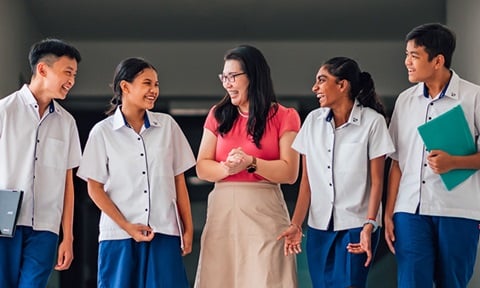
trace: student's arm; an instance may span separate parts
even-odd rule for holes
[[[306,166],[306,157],[302,155],[302,176],[299,188],[299,192],[293,216],[291,222],[292,223],[283,233],[278,236],[277,240],[284,238],[285,240],[284,249],[284,253],[286,256],[290,254],[297,254],[301,252],[301,248],[300,246],[303,234],[301,228],[305,218],[308,210],[310,206],[311,196],[311,190],[309,185],[308,174]]]
[[[57,257],[57,262],[55,266],[55,270],[60,271],[65,270],[69,268],[73,260],[73,229],[74,199],[74,195],[73,174],[72,169],[67,169],[66,174],[64,200],[62,218],[62,240],[58,248]]]
[[[127,221],[123,215],[104,190],[104,184],[96,181],[90,178],[88,178],[87,186],[89,195],[92,200],[102,212],[109,216],[113,221],[129,234],[134,240],[138,242],[145,241],[151,241],[155,235],[150,227],[142,224],[134,224]]]
[[[212,182],[216,182],[223,179],[229,175],[223,165],[215,160],[216,147],[217,143],[217,136],[211,131],[205,128],[204,128],[202,137],[197,158],[196,170],[197,176],[201,179]]]
[[[376,220],[382,196],[383,188],[384,166],[385,160],[385,156],[381,156],[370,160],[370,176],[371,182],[370,195],[367,216],[366,214],[366,219]],[[372,258],[371,239],[371,235],[374,228],[372,224],[364,225],[362,231],[360,235],[360,243],[349,243],[347,246],[348,251],[356,254],[363,253],[367,253],[367,259],[364,265],[367,267],[371,262]]]
[[[398,191],[399,186],[402,173],[401,172],[398,161],[392,159],[389,173],[387,193],[387,197],[385,209],[384,223],[385,227],[385,239],[388,246],[391,252],[395,255],[395,250],[393,244],[395,240],[394,226],[393,221],[393,214],[397,197]]]
[[[183,173],[175,176],[175,182],[177,201],[178,212],[180,217],[183,224],[184,231],[183,232],[183,248],[182,255],[184,256],[192,252],[193,232],[193,223],[191,211],[191,207],[189,197],[184,175]],[[179,232],[182,233],[182,231]]]
[[[428,163],[434,173],[441,174],[448,172],[455,169],[480,169],[480,152],[473,154],[465,156],[457,156],[451,155],[443,151],[439,150],[432,150],[427,157]]]

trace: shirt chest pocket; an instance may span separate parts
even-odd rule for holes
[[[66,169],[67,157],[65,153],[66,149],[65,143],[60,140],[52,138],[46,138],[42,146],[41,142],[37,149],[36,159],[40,161],[41,165],[46,166],[52,168],[62,169],[62,170]]]

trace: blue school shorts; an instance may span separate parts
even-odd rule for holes
[[[308,226],[306,247],[309,270],[312,283],[314,288],[341,287],[365,287],[369,269],[373,262],[373,260],[368,267],[364,266],[366,259],[366,254],[353,254],[348,252],[346,248],[348,243],[359,243],[361,228],[355,228],[341,231],[323,230],[317,230]],[[374,256],[378,245],[380,232],[381,229],[377,229],[371,236],[372,255]]]
[[[452,217],[429,216],[402,212],[394,214],[395,238],[394,246],[398,269],[398,287],[432,287],[434,282],[436,288],[447,288],[452,287],[459,288],[466,287],[473,274],[479,238],[479,225],[480,221],[468,219]]]
[[[52,232],[46,231],[36,231],[27,226],[17,226],[15,234],[13,238],[0,237],[0,282],[3,287],[46,287],[50,275],[56,262],[55,258],[58,241],[58,235]]]
[[[136,287],[187,288],[189,287],[188,281],[181,254],[180,241],[179,236],[173,236],[156,233],[151,242],[137,242],[133,239],[111,240],[107,240],[99,242],[98,269],[98,276],[97,283],[99,288],[123,287],[127,288]]]

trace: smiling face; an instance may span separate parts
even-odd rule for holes
[[[146,68],[137,75],[134,80],[130,83],[124,80],[120,83],[123,93],[122,102],[125,107],[131,108],[135,108],[139,110],[148,110],[153,108],[156,100],[159,94],[159,85],[158,78],[157,74],[155,70],[150,68]]]
[[[405,65],[407,69],[408,73],[408,79],[411,83],[426,82],[433,78],[436,70],[439,66],[438,58],[443,56],[439,55],[435,57],[429,62],[429,56],[425,49],[425,47],[416,45],[414,40],[407,41],[406,50]]]
[[[346,89],[342,89],[342,86],[345,85],[346,80],[338,81],[336,77],[330,74],[326,68],[323,65],[319,70],[316,76],[316,80],[312,88],[312,90],[316,95],[319,101],[321,107],[328,107],[332,108],[338,104],[342,101],[347,100],[348,102],[348,94],[343,92]]]
[[[77,71],[77,61],[73,59],[66,56],[61,56],[63,57],[46,59],[45,61],[40,61],[37,66],[37,74],[40,74],[43,78],[43,88],[51,98],[56,99],[65,99],[68,93],[75,83],[75,79]]]
[[[242,74],[234,77],[232,82],[225,80],[222,83],[224,88],[227,92],[230,97],[232,104],[240,108],[244,112],[248,112],[248,104],[249,106],[248,94],[249,80],[247,74]],[[233,75],[245,72],[242,67],[241,62],[237,60],[226,60],[224,64],[223,74],[224,76]]]

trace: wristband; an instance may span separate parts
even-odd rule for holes
[[[363,226],[368,225],[366,224],[371,224],[373,227],[372,233],[373,233],[377,230],[379,226],[377,222],[376,221],[371,219],[367,219],[364,223]]]

